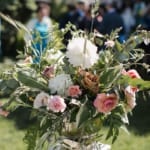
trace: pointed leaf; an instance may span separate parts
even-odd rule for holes
[[[87,103],[87,99],[84,104],[82,104],[77,114],[76,119],[76,124],[78,128],[86,121],[89,119],[90,115],[91,115],[90,110],[88,107]]]
[[[41,89],[42,90],[49,91],[48,87],[44,85],[45,84],[38,81],[36,81],[38,80],[34,78],[30,76],[29,76],[24,73],[20,71],[18,72],[17,73],[17,79],[22,83],[27,86],[34,88]]]

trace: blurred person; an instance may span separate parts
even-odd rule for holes
[[[86,8],[85,0],[76,0],[76,12],[78,16],[77,25],[80,23],[85,16]]]
[[[119,38],[121,42],[122,41],[124,40],[124,25],[123,20],[119,14],[117,12],[114,6],[114,4],[113,0],[105,0],[105,3],[104,4],[106,8],[106,12],[103,17],[103,20],[101,24],[98,28],[98,31],[103,34],[109,34],[116,29],[122,27],[122,29],[120,33],[119,32],[120,36]]]
[[[67,10],[63,16],[60,21],[60,28],[65,28],[66,24],[70,22],[71,23],[75,25],[77,20],[78,16],[76,13],[76,7],[74,2],[70,2],[70,1],[66,3]]]
[[[133,15],[132,8],[132,4],[130,0],[125,0],[127,1],[124,1],[122,8],[121,16],[122,16],[124,23],[124,25],[126,37],[128,37],[128,36],[135,25],[135,19]]]
[[[149,30],[150,32],[150,3],[149,3],[146,9],[144,17],[144,23],[145,29]]]
[[[95,13],[97,14],[93,19],[91,12],[92,14],[92,9],[93,5],[92,7],[93,4],[90,4],[89,7],[86,12],[85,16],[82,20],[79,25],[79,28],[88,32],[88,33],[94,30],[97,30],[101,23],[103,19],[103,14],[104,16],[105,9],[103,4],[100,4],[99,7],[98,11]]]
[[[50,1],[48,0],[36,0],[37,10],[36,9],[37,14],[36,18],[33,18],[28,22],[27,27],[33,34],[32,33],[32,37],[26,36],[26,40],[33,40],[34,42],[33,46],[36,51],[38,56],[35,57],[35,59],[33,59],[33,62],[38,63],[40,61],[40,57],[42,53],[45,49],[48,43],[49,39],[48,34],[52,26],[51,20],[49,16],[50,14]]]
[[[98,29],[101,24],[103,20],[103,17],[106,12],[106,9],[104,4],[103,3],[99,5],[98,13],[95,19],[96,20],[95,29],[98,30]]]
[[[78,22],[78,28],[82,30],[87,31],[89,33],[91,29],[92,21],[91,9],[90,5],[89,8],[86,10],[85,15],[86,16],[82,16],[84,17]]]
[[[144,22],[144,15],[146,7],[145,2],[142,0],[135,0],[133,11],[136,21],[136,25],[143,24]]]
[[[117,11],[120,12],[122,8],[122,6],[124,2],[124,0],[113,0],[114,6]]]
[[[74,0],[72,1],[68,0],[66,3],[67,8],[67,12],[65,13],[63,18],[60,21],[60,28],[64,28],[65,27],[68,22],[69,24],[69,22],[73,24],[78,28],[79,28],[79,25],[81,21],[82,21],[85,16],[85,11],[86,9],[85,4],[85,0]]]
[[[72,1],[68,0],[66,3],[67,7],[67,11],[64,15],[64,16],[60,21],[60,28],[65,28],[66,24],[70,22],[71,23],[76,26],[77,29],[81,29],[82,27],[80,26],[83,19],[84,19],[85,15],[85,0],[74,0]],[[67,44],[69,39],[72,37],[71,33],[69,32],[67,32],[64,37],[64,44]]]

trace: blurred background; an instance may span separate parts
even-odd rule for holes
[[[28,27],[31,28],[29,25],[35,18],[39,18],[40,12],[42,9],[44,14],[47,6],[47,14],[50,22],[49,26],[55,22],[59,24],[60,29],[64,28],[67,23],[70,22],[76,26],[79,29],[85,30],[88,33],[94,30],[104,34],[108,34],[113,30],[121,26],[123,27],[120,33],[120,43],[127,39],[135,30],[138,25],[141,25],[141,29],[150,30],[150,0],[99,0],[99,3],[97,11],[91,14],[91,10],[94,6],[93,5],[94,0],[44,0],[0,0],[0,12],[4,13],[14,19],[19,21]],[[139,92],[137,99],[137,105],[133,111],[133,114],[129,115],[130,123],[128,127],[130,131],[131,131],[129,135],[122,131],[116,143],[112,147],[113,150],[149,150],[150,148],[150,91]],[[7,119],[0,116],[0,145],[1,149],[6,150],[25,150],[26,146],[22,140],[24,135],[25,129],[34,123],[34,120],[29,120],[30,110],[19,108],[14,112],[8,115]],[[6,69],[10,70],[9,69],[17,60],[17,50],[23,51],[25,46],[24,37],[23,33],[18,31],[11,25],[0,18],[0,72],[2,72]],[[140,66],[134,66],[139,72],[143,79],[150,80],[150,75],[145,69]],[[150,44],[143,43],[137,47],[143,48],[146,54],[150,54]],[[0,95],[0,102],[6,102],[9,98],[8,96],[12,89],[5,89],[9,92],[4,95]],[[150,64],[150,56],[146,56],[140,61],[144,63]],[[111,12],[115,12],[114,17],[106,15]],[[67,40],[70,36],[66,35],[65,39]],[[93,28],[90,27],[92,23]]]

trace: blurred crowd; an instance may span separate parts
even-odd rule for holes
[[[94,6],[93,3],[87,3],[87,1],[83,0],[77,0],[74,2],[68,2],[67,5],[67,11],[63,18],[60,21],[60,28],[63,28],[69,22],[75,24],[77,28],[85,30],[89,32],[93,29],[94,29],[103,34],[108,34],[113,30],[117,28],[122,27],[122,31],[121,31],[120,35],[121,40],[126,39],[129,35],[136,27],[136,26],[140,24],[145,29],[150,30],[150,2],[146,4],[144,1],[140,0],[101,0],[99,6],[98,11],[93,13],[92,10]]]
[[[113,31],[118,28],[121,28],[119,32],[119,38],[118,38],[120,42],[124,42],[128,37],[132,31],[134,31],[137,26],[140,25],[146,30],[150,30],[150,2],[146,3],[142,0],[100,0],[98,4],[94,2],[98,0],[67,0],[66,3],[66,11],[59,20],[58,19],[60,29],[65,28],[66,24],[70,23],[74,24],[77,28],[77,29],[81,29],[89,33],[92,31],[94,31],[98,32],[102,34],[109,34]],[[37,14],[36,18],[32,18],[28,23],[27,26],[29,30],[35,30],[34,34],[30,38],[34,38],[36,42],[33,44],[34,48],[38,51],[38,55],[35,60],[35,62],[39,62],[41,54],[45,49],[47,45],[49,40],[47,34],[48,36],[48,31],[52,26],[52,22],[50,17],[51,11],[51,1],[49,0],[36,0],[37,8]],[[65,35],[65,40],[66,44],[71,35],[69,33]],[[36,38],[37,34],[41,36],[42,41],[39,42]],[[29,37],[25,39],[29,40]],[[57,13],[57,9],[56,12],[54,13]]]
[[[139,24],[146,30],[150,30],[150,2],[141,0],[64,0],[65,6],[66,8],[63,14],[59,15],[61,16],[57,21],[59,24],[60,29],[65,28],[66,24],[70,22],[75,25],[78,29],[82,29],[88,33],[92,31],[96,31],[103,34],[109,34],[116,29],[121,27],[122,28],[119,33],[119,38],[120,42],[124,42]],[[32,37],[25,36],[25,40],[29,41],[30,38],[34,38],[36,42],[34,46],[41,54],[45,48],[49,40],[47,37],[49,29],[52,29],[53,16],[52,18],[51,16],[53,5],[52,0],[35,0],[36,6],[37,6],[36,13],[35,17],[30,19],[26,25],[28,29],[32,31],[36,31]],[[41,37],[43,41],[39,43],[37,34],[40,34]],[[54,10],[55,12],[52,16],[56,15],[58,10]],[[96,5],[97,9],[95,9],[95,2],[100,2]],[[66,35],[66,39],[71,38]],[[1,49],[0,53],[2,53]]]
[[[135,29],[137,25],[142,25],[142,28],[149,30],[150,30],[150,2],[146,3],[142,0],[99,0],[99,1],[99,5],[97,11],[93,11],[95,6],[94,7],[94,2],[98,0],[66,0],[66,11],[59,20],[58,23],[59,21],[60,28],[64,28],[68,22],[70,22],[75,25],[78,29],[81,29],[86,31],[89,32],[92,30],[96,30],[101,33],[104,34],[108,34],[113,30],[117,28],[122,27],[121,33],[120,34],[123,38],[127,38],[130,33]],[[44,21],[45,20],[49,27],[51,23],[51,19],[49,18],[51,11],[51,1],[49,0],[36,0],[37,6],[37,13],[38,19],[41,23],[42,21],[42,17]],[[30,21],[30,25],[28,24],[29,29],[31,29],[34,27],[33,22],[35,21]],[[57,9],[56,12],[57,14]]]

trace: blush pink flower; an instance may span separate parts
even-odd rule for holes
[[[94,105],[97,109],[99,112],[104,113],[108,113],[116,107],[118,103],[118,99],[116,95],[114,94],[109,94],[101,93],[100,95],[99,93],[94,101]]]
[[[123,75],[126,75],[134,79],[135,78],[139,78],[137,79],[141,78],[137,71],[134,69],[132,69],[127,71],[123,70],[122,74],[123,72]]]
[[[141,78],[137,71],[133,69],[127,71],[123,70],[122,73],[124,75],[126,75],[133,79],[137,79],[135,78],[140,79]],[[130,86],[130,88],[131,88],[133,92],[137,92],[140,90],[136,87]]]
[[[53,77],[54,77],[54,67],[53,66],[50,66],[46,67],[42,74],[49,79]]]
[[[48,102],[47,109],[52,111],[55,112],[64,112],[65,108],[66,110],[66,105],[63,98],[59,96],[55,95],[57,96],[51,96],[48,100]]]
[[[125,89],[125,93],[127,104],[127,108],[128,110],[132,110],[136,105],[136,99],[135,92],[131,86],[129,86]]]
[[[77,97],[82,94],[82,93],[78,85],[73,85],[69,87],[68,90],[68,96],[75,97]]]

